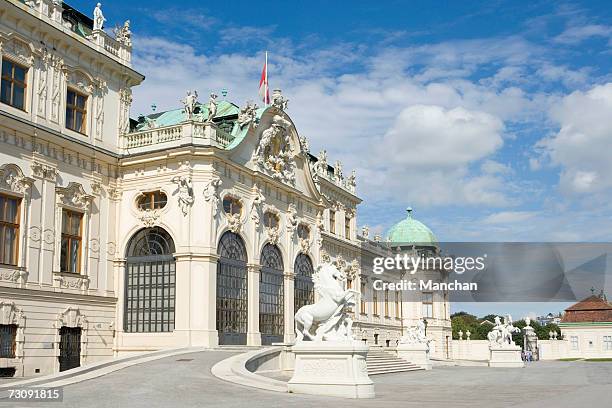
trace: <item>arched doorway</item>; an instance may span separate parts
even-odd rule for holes
[[[128,245],[126,255],[125,283],[124,332],[170,332],[174,330],[175,320],[175,290],[176,268],[174,256],[175,248],[174,243],[168,232],[159,227],[141,229],[131,239]]]
[[[312,262],[308,256],[302,253],[299,253],[295,261],[294,270],[295,279],[294,284],[294,312],[297,312],[302,306],[314,303],[314,284],[312,278],[314,271]]]
[[[281,252],[275,245],[270,244],[266,244],[262,250],[259,292],[259,329],[261,333],[262,344],[267,345],[277,342],[283,342],[284,332],[284,270]]]
[[[246,345],[247,322],[248,316],[248,292],[247,269],[247,254],[244,242],[238,234],[228,231],[221,238],[218,245],[218,252],[219,258],[217,266],[216,319],[219,338],[219,344],[224,345]]]

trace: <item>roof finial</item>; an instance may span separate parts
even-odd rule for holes
[[[590,289],[592,293],[593,296],[594,294],[596,289],[593,287]]]
[[[412,212],[413,210],[411,206],[409,206],[409,208],[408,206],[406,210],[408,213],[408,218],[412,218]]]

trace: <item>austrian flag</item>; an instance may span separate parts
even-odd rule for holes
[[[259,87],[259,94],[265,104],[268,105],[270,104],[269,88],[268,81],[268,74],[267,63],[268,55],[266,51],[265,57],[265,61],[261,76]]]

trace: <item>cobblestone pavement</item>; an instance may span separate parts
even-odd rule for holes
[[[35,402],[22,405],[0,401],[0,406],[63,407],[128,407],[132,408],[181,407],[246,407],[250,408],[295,407],[323,407],[332,405],[336,408],[383,407],[467,407],[474,408],[483,407],[559,408],[599,406],[609,406],[612,393],[612,363],[580,362],[539,362],[522,369],[494,369],[486,367],[436,367],[432,370],[374,376],[377,397],[373,400],[352,400],[314,396],[274,393],[227,383],[212,376],[210,369],[215,363],[234,354],[226,351],[207,351],[166,358],[134,366],[94,379],[64,387],[64,403],[49,403]]]

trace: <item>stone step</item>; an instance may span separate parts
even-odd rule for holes
[[[366,359],[369,375],[377,375],[382,374],[403,372],[423,370],[421,367],[413,364],[397,357],[392,353],[376,349],[369,351]]]

